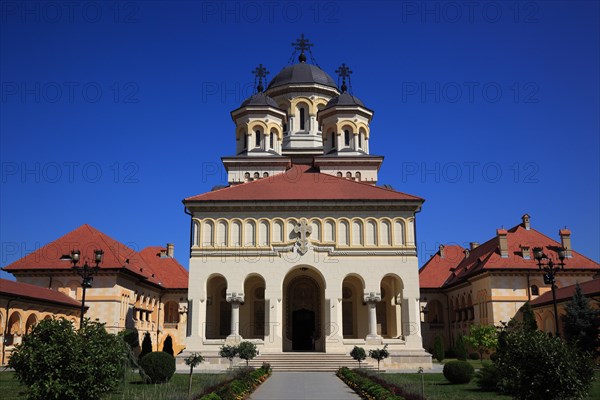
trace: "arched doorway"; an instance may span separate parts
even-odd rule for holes
[[[324,282],[317,272],[306,267],[302,267],[291,272],[284,282],[284,336],[283,351],[301,351],[308,352],[315,351],[320,352],[325,351],[324,328],[323,324],[324,290]]]
[[[207,282],[206,318],[206,339],[225,339],[231,332],[231,304],[226,301],[227,281],[222,275],[213,275]]]

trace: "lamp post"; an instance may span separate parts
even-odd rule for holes
[[[83,266],[76,266],[80,260],[81,254],[80,250],[71,250],[70,259],[73,265],[72,268],[82,279],[82,297],[80,317],[80,330],[83,325],[85,307],[86,289],[92,287],[93,275],[97,274],[100,268],[99,266],[102,261],[103,255],[104,254],[103,250],[94,250],[94,260],[95,266],[93,267],[89,266],[86,259]]]
[[[559,259],[559,263],[556,263],[546,255],[541,247],[535,247],[533,250],[535,259],[537,262],[539,270],[543,270],[545,272],[544,277],[544,284],[551,284],[555,322],[555,332],[556,336],[560,336],[559,329],[557,305],[555,290],[555,283],[556,281],[555,276],[557,272],[564,270],[566,254],[565,248],[557,248],[557,254]]]

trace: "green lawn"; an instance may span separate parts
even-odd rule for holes
[[[425,395],[428,400],[447,400],[454,399],[458,400],[501,399],[510,399],[511,397],[498,394],[494,392],[486,392],[479,390],[474,380],[468,384],[458,384],[460,385],[449,384],[442,374],[430,374],[424,373],[425,389]],[[382,374],[381,377],[392,383],[403,386],[412,392],[416,393],[420,393],[421,387],[420,374]],[[594,381],[590,392],[586,400],[600,399],[600,371],[596,371]]]
[[[142,383],[138,373],[130,373],[124,384],[120,385],[117,389],[107,395],[104,400],[187,400],[188,374],[175,374],[168,383],[160,385],[147,385]],[[6,400],[25,399],[23,388],[14,377],[14,372],[0,372],[0,386],[2,389],[2,399]],[[224,374],[194,374],[192,389],[192,394],[197,395],[201,393],[205,387],[214,385],[228,377]]]

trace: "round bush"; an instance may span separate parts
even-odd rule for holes
[[[464,361],[452,361],[444,365],[443,374],[446,379],[452,383],[456,384],[460,384],[469,383],[472,378],[474,373],[474,369],[468,362]]]
[[[479,353],[475,352],[471,352],[469,355],[469,359],[474,360],[479,360],[480,358],[480,357]]]
[[[163,383],[169,381],[175,371],[175,358],[166,352],[152,352],[145,355],[139,362],[140,367],[142,368],[147,377],[148,383]]]

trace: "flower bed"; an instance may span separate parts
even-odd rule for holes
[[[364,399],[371,400],[420,400],[420,396],[415,394],[406,392],[402,387],[397,386],[377,377],[366,373],[362,371],[351,370],[345,367],[338,370],[336,375],[358,394]]]
[[[241,400],[251,393],[263,382],[270,376],[271,371],[269,365],[264,365],[260,368],[255,370],[251,369],[240,369],[234,378],[226,381],[214,387],[208,387],[198,399],[201,400]]]

